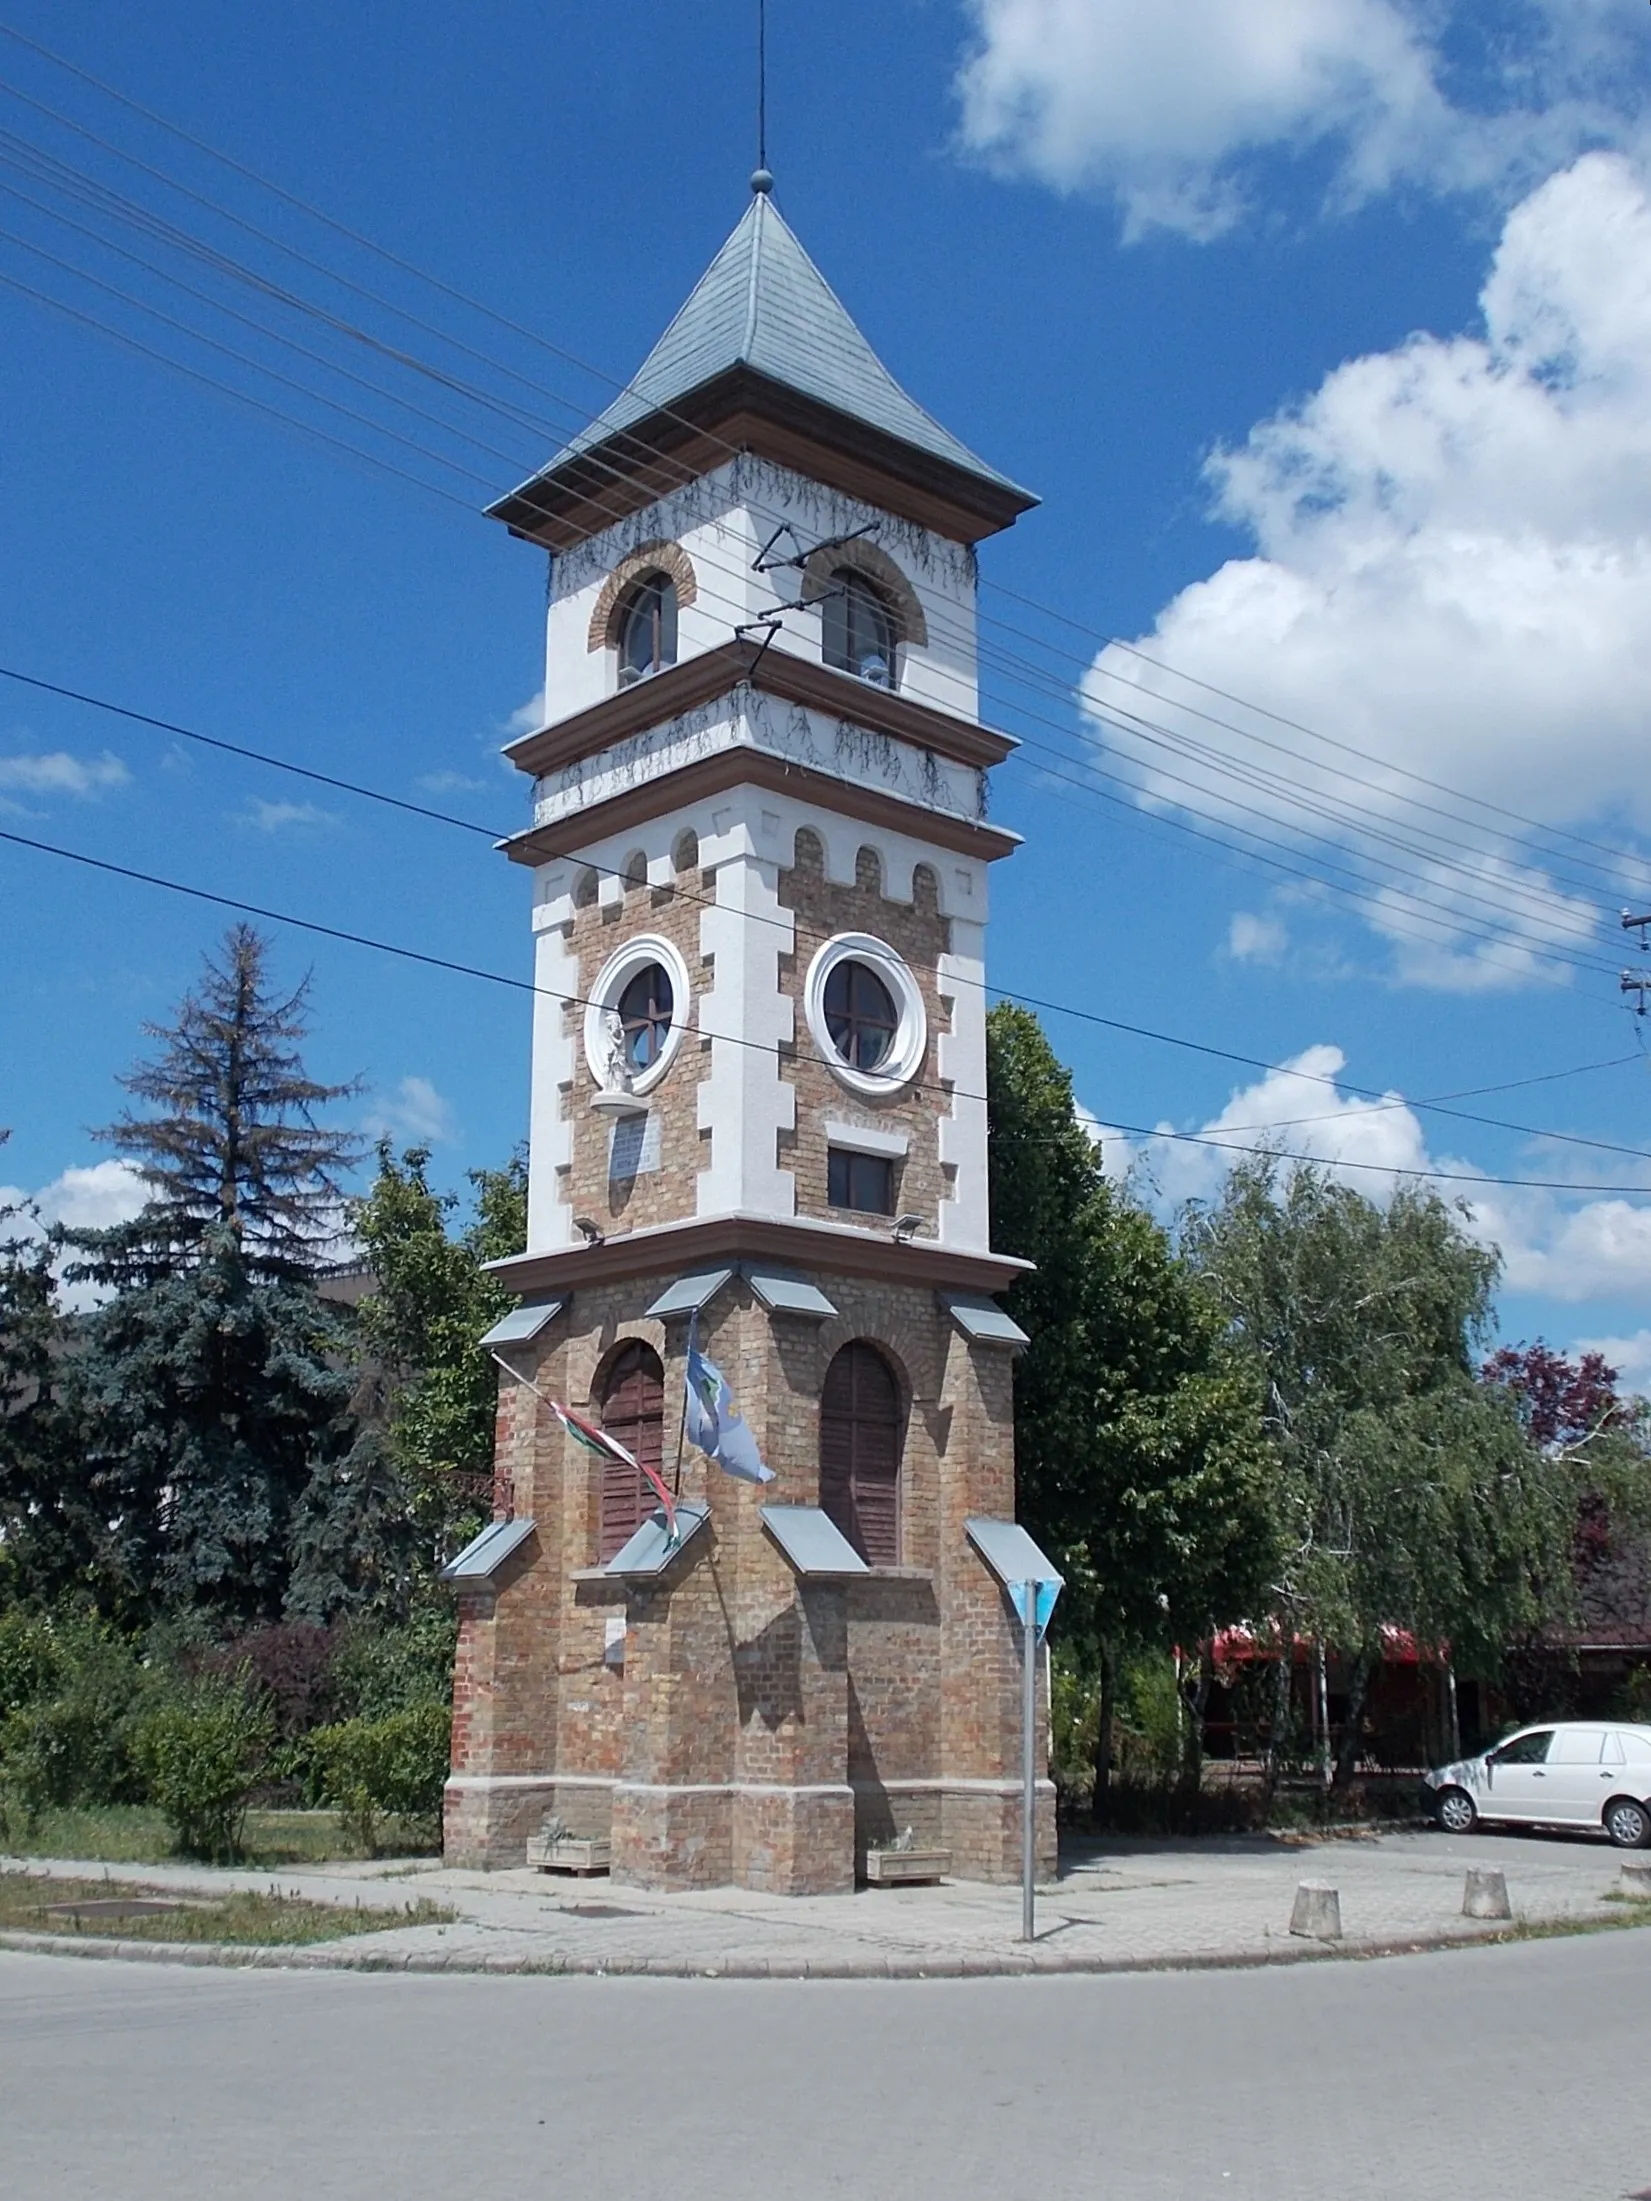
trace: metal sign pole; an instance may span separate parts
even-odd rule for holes
[[[1023,1941],[1032,1942],[1035,1938],[1036,1804],[1036,1684],[1038,1583],[1028,1579],[1023,1586],[1023,1812],[1022,1845]]]

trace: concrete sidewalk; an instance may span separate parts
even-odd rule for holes
[[[1376,1954],[1494,1937],[1505,1930],[1461,1917],[1464,1876],[1469,1865],[1504,1869],[1517,1924],[1547,1924],[1624,1916],[1607,1897],[1620,1890],[1622,1856],[1598,1840],[1522,1835],[1451,1837],[1428,1831],[1285,1845],[1261,1837],[1200,1841],[1104,1839],[1068,1845],[1059,1879],[1039,1891],[1037,1941],[1021,1943],[1019,1889],[962,1883],[811,1898],[772,1897],[737,1889],[666,1895],[523,1870],[482,1873],[447,1869],[432,1861],[382,1861],[272,1874],[193,1867],[3,1860],[6,1867],[199,1892],[275,1887],[327,1903],[389,1905],[426,1897],[458,1912],[454,1924],[412,1927],[310,1947],[262,1951],[3,1933],[0,1945],[188,1963],[265,1964],[304,1968],[766,1977],[917,1977],[1258,1965],[1345,1954]],[[1294,1889],[1304,1879],[1338,1887],[1345,1939],[1327,1946],[1288,1933]]]

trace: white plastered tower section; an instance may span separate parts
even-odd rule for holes
[[[566,945],[580,887],[611,903],[640,855],[655,887],[678,887],[673,854],[690,833],[715,897],[700,919],[700,951],[714,975],[691,1003],[695,1032],[711,1043],[699,1081],[698,1121],[710,1148],[696,1188],[698,1215],[795,1216],[795,1183],[777,1158],[779,1135],[796,1130],[795,1095],[780,1066],[796,1035],[794,1006],[780,986],[779,958],[797,951],[795,928],[776,891],[802,828],[820,836],[829,879],[851,884],[862,848],[876,850],[890,899],[910,900],[915,868],[929,866],[952,939],[939,967],[949,1021],[937,1035],[938,1076],[946,1095],[938,1137],[950,1187],[934,1221],[941,1242],[985,1253],[989,1247],[986,1165],[984,936],[989,909],[988,863],[930,839],[922,811],[973,824],[986,816],[985,768],[940,755],[929,746],[747,687],[640,729],[536,777],[535,826],[549,830],[703,760],[743,750],[803,766],[910,806],[906,831],[774,790],[738,788],[672,808],[540,867],[535,878],[536,986],[528,1251],[540,1254],[580,1243],[566,1184],[572,1156],[566,1113],[574,1088],[578,1032],[553,999],[578,995],[579,967]],[[613,576],[667,543],[692,595],[678,610],[677,663],[723,649],[741,628],[763,648],[822,664],[822,610],[803,563],[774,565],[764,546],[795,556],[820,539],[874,544],[916,601],[921,639],[900,644],[899,696],[965,722],[977,711],[975,561],[970,547],[747,453],[642,508],[553,560],[545,655],[546,720],[589,712],[619,694],[616,655],[600,613]]]

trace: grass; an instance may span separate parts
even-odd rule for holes
[[[1497,1941],[1533,1941],[1651,1926],[1651,1899],[1610,1891],[1602,1898],[1603,1902],[1614,1907],[1610,1912],[1569,1916],[1545,1920],[1522,1920],[1485,1938]]]
[[[220,1897],[179,1896],[170,1891],[107,1880],[59,1879],[13,1871],[0,1873],[0,1929],[92,1938],[267,1947],[301,1945],[411,1926],[452,1922],[455,1912],[426,1900],[397,1907],[324,1905],[278,1892],[233,1891]]]
[[[0,1851],[15,1845],[18,1854],[113,1864],[172,1862],[177,1858],[163,1815],[146,1806],[113,1805],[46,1811],[28,1832],[14,1831],[10,1842],[0,1839]],[[259,1870],[366,1858],[368,1853],[343,1830],[336,1812],[322,1810],[253,1809],[247,1815],[243,1841],[243,1862]],[[398,1855],[436,1855],[440,1846],[431,1840],[401,1837],[394,1846]]]

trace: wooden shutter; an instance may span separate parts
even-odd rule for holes
[[[854,1547],[873,1566],[899,1564],[899,1473],[903,1431],[898,1385],[888,1365],[873,1347],[857,1341],[841,1349],[829,1367],[822,1393],[820,1436],[820,1504]]]
[[[640,1461],[659,1470],[663,1454],[663,1371],[657,1355],[646,1344],[635,1342],[625,1347],[611,1367],[603,1395],[600,1424]],[[651,1487],[643,1476],[611,1461],[603,1464],[599,1556],[603,1564],[614,1556],[645,1519],[655,1499]]]

